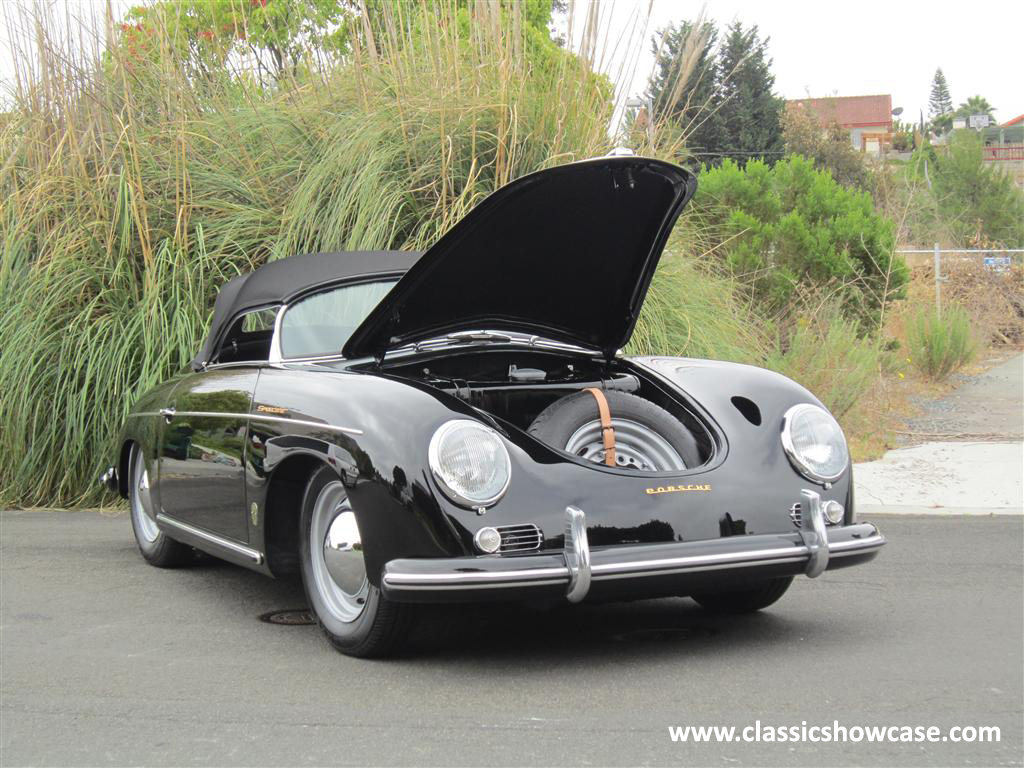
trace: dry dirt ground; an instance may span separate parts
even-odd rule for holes
[[[958,376],[957,387],[943,396],[919,403],[922,412],[908,425],[908,446],[887,452],[880,460],[854,465],[857,507],[860,514],[928,514],[1021,515],[1024,503],[1024,356],[1018,354],[979,374]]]

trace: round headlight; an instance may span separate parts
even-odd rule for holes
[[[822,408],[811,404],[799,404],[790,408],[784,415],[781,438],[784,449],[794,467],[808,479],[821,483],[831,482],[839,478],[846,469],[849,459],[848,449],[842,430],[834,418]]]
[[[452,420],[439,427],[431,439],[428,454],[432,474],[445,495],[455,503],[471,508],[486,507],[496,502],[504,495],[510,480],[511,465],[506,447],[496,431],[475,421],[465,420]]]

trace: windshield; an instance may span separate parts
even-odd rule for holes
[[[309,296],[289,306],[282,319],[280,334],[280,346],[282,358],[312,357],[338,354],[355,329],[389,291],[396,281],[388,280],[343,286]]]

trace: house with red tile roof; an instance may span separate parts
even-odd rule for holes
[[[852,145],[859,150],[876,154],[886,148],[891,140],[893,126],[892,99],[890,94],[860,96],[815,98],[787,101],[787,108],[808,110],[824,127],[835,123],[849,132]]]

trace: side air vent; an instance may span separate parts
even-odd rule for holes
[[[498,552],[502,554],[512,554],[531,551],[539,549],[543,540],[543,535],[538,526],[531,524],[499,526],[495,529],[500,533],[501,542]]]
[[[800,502],[795,502],[790,508],[789,515],[792,521],[797,528],[802,527],[802,508]]]
[[[760,426],[762,422],[761,412],[756,403],[746,397],[738,396],[734,396],[730,399],[732,403],[748,422],[755,426]]]

